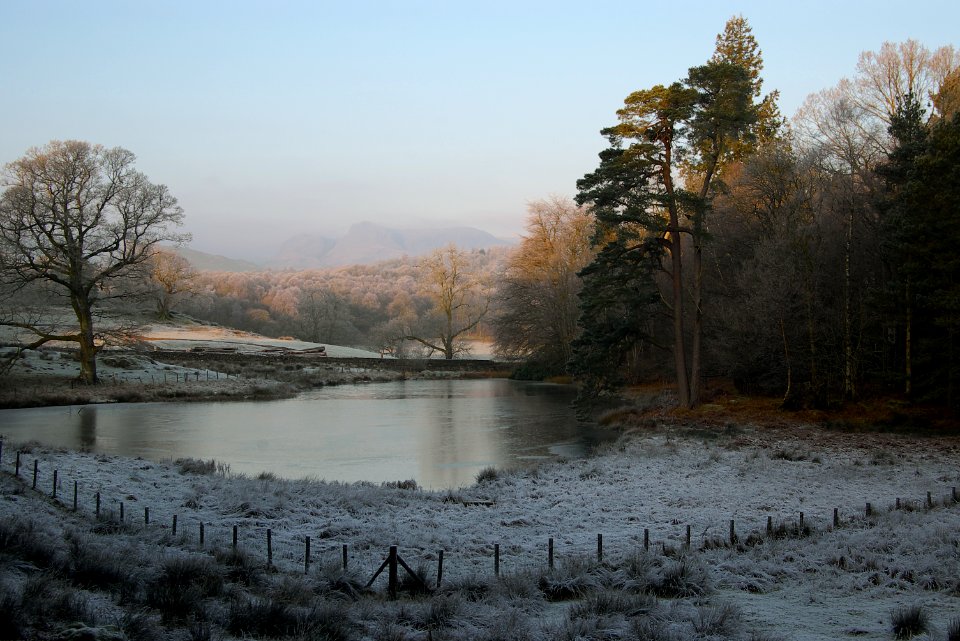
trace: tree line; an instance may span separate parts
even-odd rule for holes
[[[595,168],[578,181],[576,199],[553,197],[529,203],[526,232],[516,248],[466,252],[452,246],[423,257],[329,270],[199,274],[160,242],[184,240],[173,232],[183,213],[167,192],[132,169],[132,153],[75,142],[52,143],[7,166],[0,208],[0,323],[34,333],[33,347],[51,340],[75,340],[90,362],[108,335],[92,330],[92,309],[135,295],[151,297],[161,318],[178,309],[200,318],[269,335],[367,347],[391,355],[457,357],[466,350],[466,338],[490,338],[499,356],[517,360],[520,377],[573,373],[586,400],[613,395],[624,385],[650,379],[673,381],[680,406],[693,407],[705,400],[714,379],[731,380],[743,392],[779,395],[787,407],[822,406],[876,392],[901,394],[913,400],[957,407],[958,243],[960,239],[960,55],[951,45],[932,50],[912,40],[862,54],[853,76],[810,97],[790,121],[779,114],[777,92],[763,93],[763,54],[745,18],[728,20],[710,59],[673,82],[635,91],[627,96],[612,125],[601,131],[607,142]],[[47,301],[60,295],[76,315],[79,331],[60,331],[29,301]],[[96,380],[93,363],[84,370],[85,381]]]

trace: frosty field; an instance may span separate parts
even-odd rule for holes
[[[660,425],[625,437],[588,459],[487,474],[483,482],[460,491],[430,492],[399,487],[242,477],[192,460],[178,464],[30,448],[22,455],[21,480],[12,478],[15,445],[4,443],[0,516],[8,529],[30,530],[35,537],[84,542],[67,548],[107,546],[138,568],[133,586],[96,589],[80,580],[70,583],[101,630],[130,639],[130,611],[154,623],[155,638],[231,638],[264,637],[390,639],[818,639],[892,639],[891,615],[897,608],[921,605],[928,631],[913,638],[945,639],[960,611],[960,504],[953,503],[953,488],[960,485],[960,440],[879,434],[844,434],[811,427],[782,429],[742,427],[711,430],[679,425]],[[235,525],[241,549],[263,576],[247,584],[228,578],[224,592],[208,597],[201,617],[171,618],[146,597],[171,558],[228,554]],[[384,576],[374,584],[375,594],[338,602],[331,573],[362,585],[381,562],[392,544],[413,568],[423,568],[433,582],[439,550],[444,550],[443,587],[431,596],[402,596],[399,602],[386,601]],[[305,624],[278,634],[243,625],[239,611],[251,612],[266,601],[316,613],[318,605],[334,603],[346,627],[339,632]],[[0,551],[0,582],[8,598],[17,599],[43,565],[17,558],[9,530]],[[500,544],[501,579],[493,578],[493,544]],[[267,572],[266,529],[271,529],[274,570]],[[556,570],[547,571],[547,540],[555,542]],[[304,577],[304,543],[309,535],[312,543],[310,572]],[[336,572],[343,544],[349,549],[348,573]],[[50,501],[53,469],[58,471],[58,502]],[[94,519],[94,494],[101,493],[101,519]],[[596,563],[598,533],[603,535],[603,564]],[[31,490],[33,461],[38,461],[38,491]],[[78,487],[78,514],[71,512],[74,480]],[[692,551],[684,550],[687,524],[691,528]],[[730,520],[734,520],[737,544],[729,545]],[[307,602],[291,598],[291,590],[311,595]],[[664,587],[679,574],[682,590]],[[650,549],[644,553],[644,529],[649,531]],[[199,523],[204,524],[205,542],[199,546]],[[178,535],[172,535],[172,516],[178,517]],[[123,502],[125,524],[115,524]],[[150,525],[144,525],[144,508],[150,508]],[[800,512],[809,531],[798,529]],[[769,516],[776,531],[765,534]],[[841,526],[832,527],[836,507]]]

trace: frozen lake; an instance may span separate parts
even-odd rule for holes
[[[422,487],[440,489],[472,484],[478,471],[489,466],[506,469],[549,458],[585,456],[599,437],[577,424],[571,405],[575,392],[573,387],[492,379],[479,380],[420,380],[353,386],[325,387],[288,400],[247,402],[159,403],[75,406],[0,411],[0,434],[14,441],[36,440],[46,445],[159,460],[187,457],[216,460],[230,465],[232,471],[254,475],[267,471],[282,477],[375,482],[415,479]]]

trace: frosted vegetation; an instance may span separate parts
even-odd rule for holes
[[[955,440],[883,435],[851,435],[812,429],[695,428],[657,425],[629,435],[591,458],[515,471],[485,470],[476,486],[455,491],[425,492],[411,480],[382,485],[281,480],[266,472],[257,478],[241,477],[212,461],[155,462],[22,447],[20,480],[12,476],[16,446],[4,444],[0,533],[0,638],[26,637],[163,639],[250,638],[339,639],[834,639],[843,637],[944,639],[957,637],[960,505],[955,505],[952,488],[959,485]],[[399,599],[388,599],[386,572],[367,590],[365,586],[392,544],[428,587],[401,574]],[[304,572],[305,537],[312,542],[310,571]],[[436,587],[439,551],[445,552],[442,584]],[[555,568],[548,569],[547,543],[554,538]],[[500,578],[494,576],[494,544],[500,548]],[[58,470],[58,498],[51,500],[53,470]],[[271,529],[272,566],[268,566],[266,530]],[[597,558],[597,534],[603,534],[603,560]],[[74,480],[78,486],[78,513],[72,511]],[[38,461],[37,490],[31,489],[34,460]],[[96,492],[102,497],[100,517],[94,516]],[[232,526],[238,526],[238,547],[232,547]],[[349,550],[346,571],[342,566],[343,545]],[[735,543],[730,544],[730,520],[735,522]],[[833,527],[833,509],[837,508],[841,526]]]

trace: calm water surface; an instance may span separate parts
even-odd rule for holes
[[[47,445],[159,460],[186,457],[210,459],[229,464],[232,471],[255,474],[266,471],[288,478],[310,477],[344,481],[370,480],[375,482],[415,479],[421,486],[438,489],[470,484],[483,467],[511,468],[541,459],[584,456],[600,437],[578,425],[570,405],[574,394],[571,387],[497,380],[464,380],[416,381],[322,388],[288,400],[248,402],[116,404],[0,411],[0,433],[14,441],[36,440]]]

